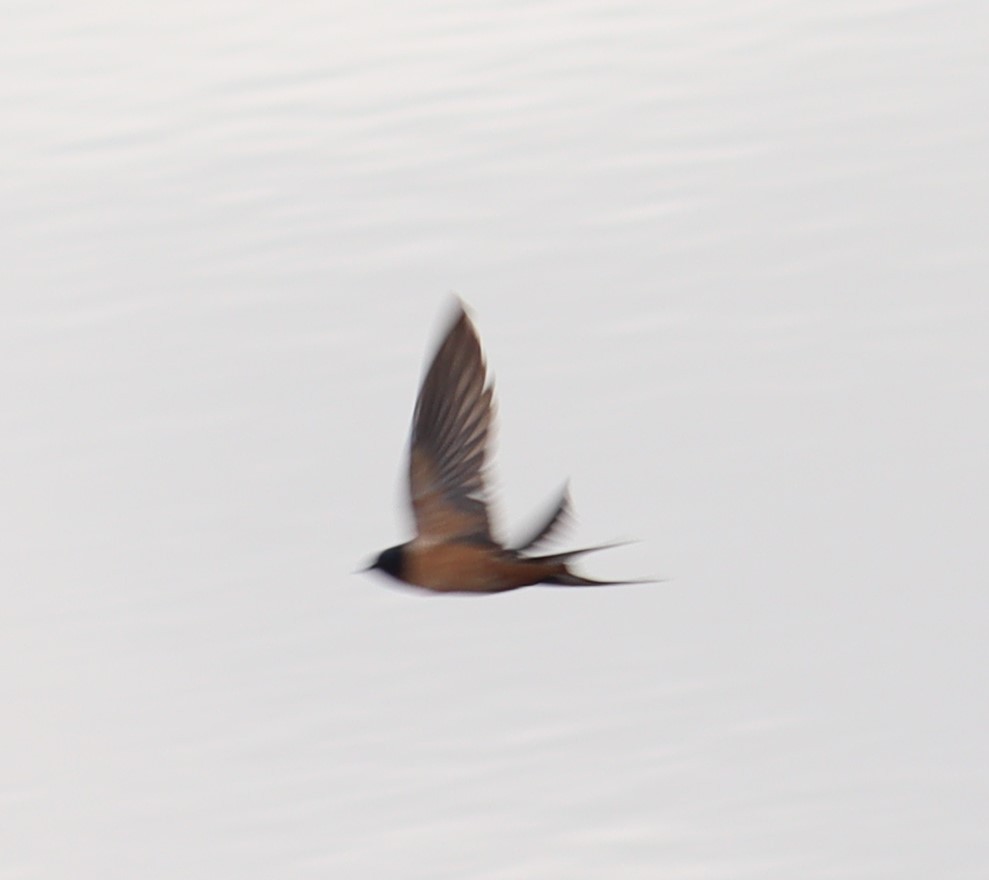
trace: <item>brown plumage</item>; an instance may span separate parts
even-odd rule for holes
[[[569,516],[569,498],[566,490],[541,526],[515,549],[502,546],[492,535],[485,473],[489,432],[493,421],[493,389],[486,379],[486,369],[476,330],[459,301],[455,317],[433,360],[421,386],[414,413],[410,440],[409,490],[418,535],[409,542],[382,551],[369,568],[380,570],[405,583],[436,592],[502,592],[533,584],[592,586],[633,583],[628,581],[595,581],[572,573],[567,564],[570,559],[602,546],[536,557],[526,553],[547,540]]]

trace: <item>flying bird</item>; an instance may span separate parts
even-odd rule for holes
[[[537,584],[583,587],[645,582],[592,580],[574,573],[568,566],[573,557],[616,545],[611,544],[546,555],[531,555],[533,550],[548,540],[570,516],[569,492],[565,489],[546,520],[525,540],[515,547],[504,546],[493,537],[485,476],[489,436],[493,421],[493,395],[476,329],[458,299],[455,315],[422,382],[413,416],[409,452],[409,492],[417,533],[411,541],[383,550],[366,570],[378,570],[407,584],[435,592],[497,593]]]

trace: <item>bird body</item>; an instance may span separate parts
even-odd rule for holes
[[[492,536],[486,480],[487,442],[493,418],[493,396],[476,330],[459,301],[456,314],[422,382],[413,417],[409,456],[409,491],[418,534],[411,541],[383,550],[368,568],[379,570],[404,583],[435,592],[498,593],[536,584],[567,586],[599,586],[639,581],[597,581],[574,574],[567,565],[572,557],[603,548],[597,547],[533,557],[529,551],[546,541],[569,516],[569,496],[565,490],[548,517],[530,537],[515,549],[502,545]]]
[[[387,573],[409,584],[437,592],[475,592],[482,593],[501,592],[541,582],[554,575],[563,573],[565,565],[559,562],[544,562],[534,559],[527,559],[496,545],[455,541],[434,542],[415,539],[407,543],[393,548],[397,571],[392,572],[384,565],[378,566]]]

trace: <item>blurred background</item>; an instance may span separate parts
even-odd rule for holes
[[[499,3],[198,2],[70,4],[10,3],[0,38],[2,268],[0,730],[0,878],[423,878],[725,878],[980,878],[989,864],[989,739],[986,735],[989,491],[989,191],[985,4],[897,0]],[[569,546],[635,537],[639,543],[585,560],[589,575],[666,577],[665,584],[607,590],[532,589],[488,598],[423,596],[353,572],[374,552],[408,537],[403,456],[418,380],[448,315],[453,291],[470,303],[497,382],[500,421],[494,469],[504,536],[519,535],[569,476],[579,518]]]

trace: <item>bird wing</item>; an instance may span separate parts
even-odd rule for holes
[[[410,497],[419,536],[428,540],[461,539],[491,542],[487,492],[484,478],[489,430],[493,420],[493,389],[486,382],[486,370],[477,333],[462,306],[458,306],[458,313],[432,361],[421,387],[414,412],[410,445]]]
[[[564,526],[572,519],[572,507],[569,492],[569,487],[565,486],[559,498],[547,518],[533,531],[514,548],[517,553],[528,552],[547,542]]]

